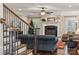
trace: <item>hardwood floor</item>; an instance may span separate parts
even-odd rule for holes
[[[57,50],[53,52],[53,53],[49,51],[37,51],[37,54],[33,54],[36,55],[57,55]]]
[[[68,51],[67,46],[67,44],[64,49],[56,49],[53,53],[49,51],[37,51],[37,53],[35,54],[34,53],[33,49],[28,49],[25,51],[24,51],[18,55],[21,55],[78,55],[77,51],[72,50]],[[60,50],[61,50],[61,51],[60,52]],[[58,51],[59,51],[59,52],[58,53]]]

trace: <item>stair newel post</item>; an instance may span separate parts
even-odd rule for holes
[[[14,37],[15,46],[14,44],[15,51],[15,54],[19,55],[18,54],[18,28],[14,28],[13,31],[14,35],[13,33]]]
[[[17,56],[18,54],[18,29],[15,34],[16,35],[15,38],[17,42],[16,43],[17,54],[16,52]]]
[[[13,55],[13,31],[9,29],[10,37],[10,54]]]
[[[15,50],[15,54],[18,54],[17,45],[17,44],[16,45],[17,42],[17,35],[17,31],[18,30],[14,29],[14,42],[15,42],[14,45]]]
[[[36,28],[34,28],[34,34],[35,38],[34,43],[34,54],[37,54],[37,39]]]

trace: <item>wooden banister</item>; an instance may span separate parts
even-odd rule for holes
[[[0,23],[5,24],[9,29],[10,27],[10,25],[6,23],[5,19],[1,18],[0,19]]]
[[[14,29],[18,31],[22,31],[20,29],[14,26],[12,26],[6,23],[5,19],[1,18],[0,21],[0,23],[4,24],[10,29],[8,30],[13,30]]]
[[[16,26],[11,25],[11,29],[16,29],[17,31],[21,31],[19,27],[18,29]]]
[[[19,43],[19,40],[17,39],[18,38],[18,34],[23,34],[24,35],[24,34],[28,34],[27,31],[28,30],[27,26],[33,29],[33,26],[31,26],[29,23],[27,23],[27,21],[26,21],[19,16],[13,10],[7,7],[6,3],[5,5],[3,4],[3,11],[4,13],[3,13],[3,18],[0,19],[0,23],[4,24],[2,26],[3,26],[3,52],[4,52],[4,54],[9,55],[10,54],[13,55],[15,51],[16,52],[15,54],[18,54],[19,53],[19,49],[21,49],[21,48],[17,47],[17,45],[21,45],[21,43]],[[6,51],[11,50],[9,52]],[[5,44],[5,41],[6,41],[6,44]],[[25,47],[22,47],[22,48],[25,48]],[[15,48],[17,49],[15,50]],[[3,19],[3,18],[5,18]],[[14,44],[14,43],[16,43]],[[7,47],[5,48],[5,47]],[[5,35],[6,34],[6,35]],[[5,45],[4,44],[5,44]]]
[[[5,7],[17,17],[26,24],[31,28],[33,29],[33,27],[21,18],[14,12],[4,4],[2,5]]]

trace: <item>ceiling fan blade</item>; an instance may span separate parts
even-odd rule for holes
[[[52,12],[46,12],[46,14],[50,14],[54,12]]]

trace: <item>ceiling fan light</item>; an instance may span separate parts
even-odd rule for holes
[[[46,14],[45,11],[41,11],[41,15],[45,15]]]

